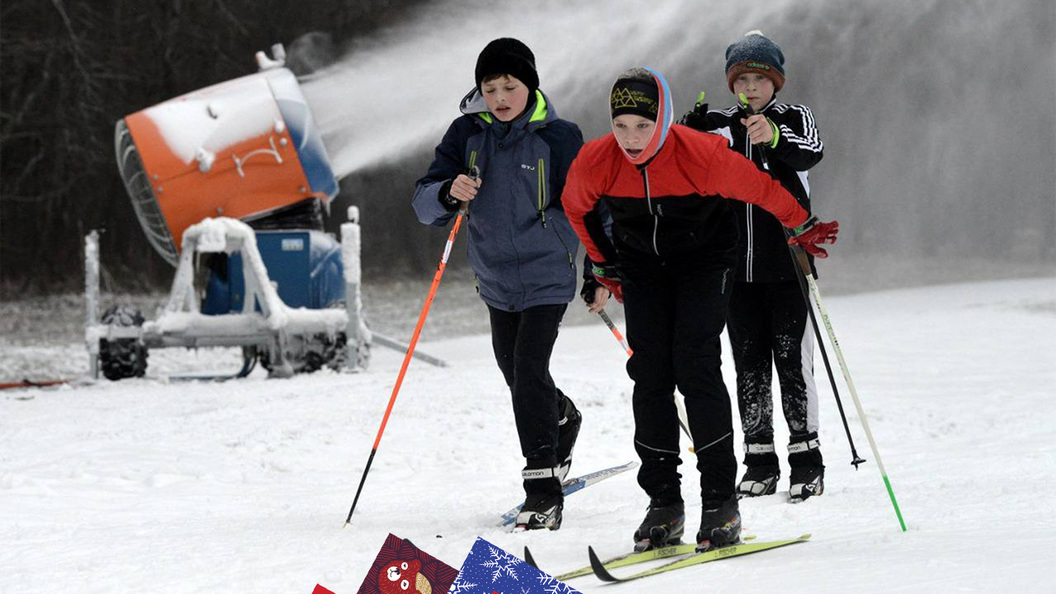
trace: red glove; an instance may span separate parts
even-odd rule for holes
[[[811,255],[818,258],[824,258],[828,256],[827,251],[819,246],[823,244],[835,244],[839,229],[838,221],[822,222],[812,215],[806,222],[792,230],[788,241],[789,245],[797,245]]]
[[[608,289],[613,297],[620,303],[623,303],[621,279],[614,266],[603,263],[593,263],[592,272],[596,280]]]

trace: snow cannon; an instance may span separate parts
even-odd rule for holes
[[[112,306],[100,315],[98,234],[92,231],[85,239],[86,342],[93,376],[114,380],[145,375],[149,350],[161,348],[241,347],[243,366],[236,374],[204,376],[212,379],[247,376],[259,361],[272,377],[285,377],[326,367],[358,371],[367,369],[372,342],[406,352],[410,347],[369,330],[362,311],[360,261],[361,244],[358,209],[350,206],[348,221],[341,225],[341,240],[324,231],[323,214],[339,189],[320,134],[295,76],[283,66],[286,52],[276,44],[272,59],[258,51],[258,73],[202,89],[126,116],[116,124],[115,141],[119,169],[148,242],[176,269],[167,306],[155,320],[147,320],[139,310],[125,303]],[[445,363],[416,351],[414,356],[439,366]]]
[[[174,267],[178,264],[183,231],[206,218],[225,217],[251,222],[308,201],[326,206],[338,194],[338,185],[320,134],[295,75],[283,66],[286,52],[278,45],[273,47],[274,59],[257,52],[258,72],[183,95],[124,117],[116,123],[115,144],[118,167],[139,220],[151,245]]]

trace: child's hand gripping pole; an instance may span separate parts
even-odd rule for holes
[[[705,101],[706,91],[701,91],[698,96],[693,109],[682,117],[678,123],[692,128],[698,130],[707,130],[706,116],[708,109],[708,105]]]
[[[738,98],[743,108],[749,117],[759,115],[750,104],[745,94],[743,92],[738,94]],[[768,171],[770,170],[768,159],[765,151],[762,147],[766,145],[760,145],[760,151],[761,161],[765,169]],[[773,138],[776,139],[778,134],[776,127],[767,117],[767,121],[772,128],[774,136]]]
[[[793,257],[807,275],[812,274],[807,260],[799,253],[804,251],[815,257],[822,258],[828,257],[827,251],[819,246],[823,244],[834,244],[838,235],[839,225],[837,221],[825,222],[820,221],[812,216],[796,229],[785,231],[789,245],[793,247]],[[739,100],[749,117],[759,115],[748,101],[744,93],[739,93]],[[770,168],[765,148],[766,143],[758,144],[761,161],[765,169],[769,172]],[[773,131],[773,140],[770,146],[772,147],[779,135],[778,129],[773,122],[766,118],[767,123]]]

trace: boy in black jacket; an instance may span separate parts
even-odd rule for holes
[[[738,401],[745,440],[745,472],[737,488],[740,498],[775,494],[780,472],[773,431],[772,364],[777,368],[784,415],[790,431],[789,458],[791,473],[789,496],[794,503],[823,492],[824,464],[819,446],[817,393],[813,376],[813,335],[808,325],[808,311],[796,277],[800,273],[790,255],[783,228],[772,214],[750,204],[734,201],[740,234],[739,264],[726,319],[737,373]],[[761,169],[768,172],[810,212],[808,170],[822,159],[823,148],[811,110],[805,106],[778,103],[775,96],[785,83],[784,58],[779,46],[758,31],[752,31],[728,47],[726,70],[728,85],[736,98],[743,92],[755,115],[750,115],[738,99],[736,106],[710,112],[704,104],[684,116],[683,123],[695,129],[720,134],[730,140],[731,148],[752,160]]]

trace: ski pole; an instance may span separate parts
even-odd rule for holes
[[[836,382],[816,317],[811,304],[807,286],[803,276],[811,276],[809,264],[802,275],[796,275],[812,326],[833,392],[852,455],[852,464],[857,471],[859,464],[866,462],[857,453],[849,427]],[[744,93],[740,93],[739,98],[742,105],[749,115],[753,115],[757,113],[749,103]],[[760,147],[761,160],[767,170],[770,170],[768,160],[764,149]],[[789,245],[790,252],[793,258],[794,264],[796,263],[796,253],[793,246]],[[790,238],[790,231],[785,231],[786,238]]]
[[[623,348],[629,356],[633,356],[633,351],[604,309],[600,309],[598,313]],[[680,427],[692,443],[693,441],[692,435],[687,424],[679,414],[678,421]],[[691,445],[689,449],[690,453],[695,453],[695,448]]]
[[[904,533],[907,529],[898,504],[890,481],[885,469],[865,414],[826,310],[823,304],[818,286],[810,270],[809,261],[804,250],[798,246],[790,246],[795,257],[803,273],[800,277],[805,279],[809,287],[825,327],[842,372],[844,378],[861,421],[866,436],[900,525]]]
[[[629,356],[633,355],[633,351],[628,344],[616,326],[603,308],[598,310],[598,314],[608,327],[616,339]]]
[[[469,208],[465,203],[458,213],[447,241],[428,293],[399,372],[384,415],[380,425],[353,502],[345,522],[346,527],[350,524],[352,516],[357,505],[368,473],[379,446],[383,434],[425,322],[432,302],[437,290],[447,264],[448,259],[463,218]],[[478,179],[479,172],[475,166],[471,166],[470,178],[474,180]]]
[[[818,344],[845,431],[852,454],[852,464],[857,471],[859,465],[867,461],[860,457],[856,450],[834,376],[832,368],[820,331],[816,316],[810,301],[808,290],[808,280],[813,284],[813,275],[810,269],[809,262],[804,251],[802,256],[804,261],[799,264],[801,268],[806,261],[806,267],[801,270],[802,274],[796,274],[800,288]],[[796,247],[789,245],[793,259],[798,261],[800,257]],[[785,233],[787,238],[791,238],[791,234],[786,228]],[[833,338],[830,332],[830,339]],[[846,371],[843,372],[846,378]],[[798,248],[800,252],[803,248]]]
[[[907,529],[890,481],[883,464],[864,411],[861,404],[837,339],[826,311],[806,253],[802,247],[790,244],[789,248],[795,264],[799,267],[802,274],[797,274],[801,289],[826,367],[851,448],[853,458],[852,463],[857,470],[859,464],[865,461],[858,456],[853,443],[842,404],[838,394],[832,370],[820,334],[816,317],[808,295],[808,286],[823,321],[846,384],[850,392],[868,441],[903,533]],[[756,113],[742,92],[739,97],[749,115]],[[770,170],[764,150],[761,155],[764,165]],[[785,229],[786,238],[791,238],[791,232]]]

